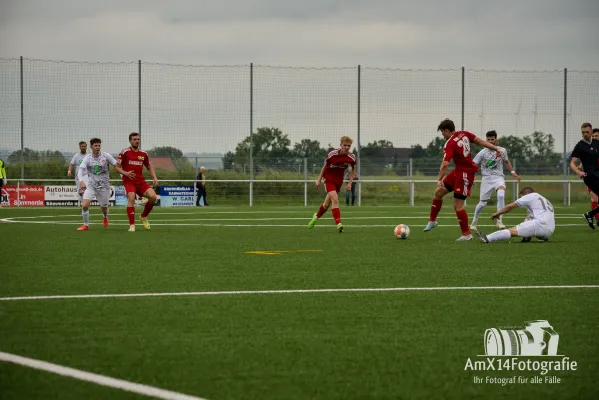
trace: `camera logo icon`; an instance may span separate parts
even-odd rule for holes
[[[489,356],[556,356],[558,349],[559,335],[546,320],[536,320],[534,321],[527,321],[524,326],[504,328],[490,328],[485,331],[484,338],[485,354]]]

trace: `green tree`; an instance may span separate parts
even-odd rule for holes
[[[289,148],[291,142],[287,135],[283,134],[278,128],[271,128],[263,127],[257,129],[257,132],[253,134],[251,138],[253,147],[253,161],[255,166],[265,166],[280,165],[288,163],[292,160],[292,154]],[[250,136],[247,136],[244,140],[237,145],[235,153],[235,164],[249,164]]]
[[[499,138],[499,146],[503,147],[507,150],[509,159],[512,160],[516,160],[520,163],[525,163],[529,161],[534,154],[532,140],[528,137],[521,137],[510,135]]]
[[[419,144],[415,146],[411,146],[412,151],[410,152],[409,157],[414,159],[426,157],[428,155],[427,154],[426,150]]]
[[[443,153],[443,149],[445,145],[446,141],[444,138],[440,137],[436,137],[427,145],[426,152],[429,157],[436,157],[436,158],[440,157]]]
[[[321,161],[326,157],[327,150],[321,147],[320,142],[316,140],[306,139],[302,139],[301,141],[295,143],[292,152],[292,156],[297,160],[302,160],[307,157],[308,163],[312,163],[316,162]]]
[[[25,147],[23,150],[24,151],[18,150],[9,155],[8,160],[9,163],[17,163],[21,162],[21,156],[22,154],[25,162],[40,162],[40,152]]]
[[[232,170],[235,162],[235,153],[229,151],[222,157],[223,169],[226,170]]]
[[[530,140],[532,144],[532,148],[535,157],[540,158],[547,158],[552,156],[555,152],[555,140],[551,134],[546,134],[540,131],[536,131],[530,136],[532,136]]]
[[[169,146],[165,146],[163,147],[156,147],[151,149],[147,152],[149,156],[154,157],[169,157],[173,159],[183,158],[183,152],[176,148]]]

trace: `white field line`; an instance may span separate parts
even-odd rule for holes
[[[9,353],[0,352],[0,361],[7,362],[68,377],[83,381],[90,382],[98,385],[122,390],[159,399],[174,400],[207,400],[202,398],[166,390],[150,386],[127,381],[63,366],[43,361],[25,357]]]
[[[209,223],[176,223],[181,220],[171,220],[174,222],[168,222],[168,220],[163,220],[159,222],[150,221],[152,226],[170,226],[174,227],[179,226],[215,227],[268,227],[272,228],[281,227],[299,227],[306,228],[307,224],[231,224]],[[11,219],[5,219],[0,222],[28,224],[44,224],[67,225],[81,225],[82,221],[15,221]],[[373,224],[363,225],[349,224],[345,223],[343,226],[353,228],[369,228],[394,227],[398,224]],[[556,224],[555,227],[569,227],[588,226],[583,222],[582,224]],[[336,228],[336,226],[325,221],[322,224],[314,226],[320,228]],[[129,226],[129,222],[110,222],[110,226]],[[438,224],[437,227],[455,227],[459,224]],[[491,224],[483,225],[479,224],[478,227],[496,227],[496,224]],[[95,225],[101,226],[102,222],[90,222],[90,226]],[[423,224],[411,225],[418,227],[423,227],[427,224]]]
[[[321,293],[340,293],[363,292],[395,292],[418,291],[462,291],[485,290],[519,290],[542,289],[599,289],[599,285],[548,285],[544,286],[538,285],[534,286],[475,286],[429,287],[402,287],[380,288],[341,288],[317,289],[264,290],[219,291],[193,292],[142,293],[118,294],[103,294],[69,295],[31,296],[9,297],[0,297],[0,301],[44,300],[67,299],[121,298],[126,297],[163,297],[186,296],[241,295],[296,294]]]
[[[152,218],[149,222],[166,222],[189,221],[261,221],[302,220],[309,221],[313,216],[297,217],[285,217],[249,218],[192,218],[170,219],[162,219],[159,214],[156,218]],[[428,223],[428,218],[421,216],[396,216],[390,215],[388,216],[369,216],[365,217],[345,216],[343,220],[355,220],[394,219],[415,219],[426,220]],[[571,219],[582,218],[582,214],[574,216],[555,216],[555,219]],[[113,219],[119,221],[128,221],[121,215],[109,215]],[[523,220],[523,216],[504,216],[504,219],[510,219]],[[449,216],[438,216],[438,219],[456,219],[456,215],[451,215]],[[6,218],[2,220],[8,220],[11,222],[22,222],[17,218]],[[59,217],[76,217],[81,218],[81,214],[76,216],[56,216]],[[48,223],[52,223],[54,221],[48,221]]]

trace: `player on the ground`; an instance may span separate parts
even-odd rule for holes
[[[519,192],[520,198],[515,202],[510,204],[493,214],[491,219],[498,219],[501,215],[509,212],[513,209],[519,207],[526,207],[527,211],[527,217],[525,221],[516,226],[498,231],[494,232],[487,236],[479,230],[475,231],[483,243],[488,243],[503,240],[507,240],[511,237],[518,236],[523,238],[522,242],[529,242],[533,236],[542,241],[547,241],[553,233],[555,229],[555,221],[554,208],[548,199],[537,193],[530,187],[525,187]]]
[[[583,138],[574,148],[570,164],[571,169],[582,179],[586,185],[595,195],[599,195],[599,140],[592,138],[592,125],[586,122],[581,125],[581,131]],[[599,205],[590,211],[583,214],[584,219],[591,228],[595,229],[593,221],[594,216],[599,213]],[[584,171],[581,171],[577,165],[580,160]]]
[[[82,204],[82,199],[83,193],[80,189],[79,174],[79,167],[84,159],[87,155],[87,144],[85,141],[79,142],[79,152],[74,155],[68,168],[67,176],[72,177],[72,170],[75,166],[75,182],[78,193],[79,199],[79,204]],[[84,179],[87,179],[87,172],[85,169],[83,172]]]
[[[156,194],[154,190],[146,181],[143,175],[143,167],[145,166],[153,180],[154,185],[157,187],[159,183],[154,170],[151,164],[147,153],[139,149],[140,143],[140,133],[132,132],[129,136],[130,147],[122,150],[118,157],[118,165],[131,174],[122,176],[122,180],[124,185],[128,201],[127,209],[127,213],[130,225],[129,232],[135,232],[135,202],[136,194],[147,199],[145,206],[140,218],[145,229],[150,230],[150,224],[147,218],[155,204],[156,200]]]
[[[101,151],[101,140],[97,138],[92,138],[89,143],[93,153],[87,155],[79,166],[78,175],[81,190],[84,191],[83,196],[82,207],[83,225],[76,230],[80,231],[89,230],[89,207],[93,199],[97,200],[102,210],[104,227],[108,227],[108,208],[110,196],[110,186],[109,165],[113,165],[118,173],[124,174],[128,174],[118,166],[116,160],[109,154]],[[87,173],[87,179],[84,179],[84,169]]]
[[[437,189],[434,194],[431,208],[429,221],[424,230],[425,233],[437,226],[437,218],[443,203],[443,197],[450,192],[454,191],[454,207],[462,233],[461,237],[456,241],[463,241],[472,240],[472,236],[468,226],[468,216],[463,203],[470,194],[475,174],[478,170],[471,157],[470,144],[474,143],[490,149],[496,152],[498,157],[502,157],[498,147],[479,138],[467,131],[456,131],[453,121],[446,119],[439,124],[438,129],[446,140],[444,148],[444,157],[440,167]],[[446,175],[450,160],[454,161],[455,167],[450,173]]]
[[[520,177],[516,173],[508,158],[507,150],[499,146],[502,156],[498,158],[496,152],[485,148],[480,151],[474,158],[473,162],[480,166],[480,170],[482,177],[480,192],[480,200],[476,207],[470,229],[476,231],[479,217],[495,189],[497,195],[497,210],[502,209],[505,205],[505,193],[506,187],[503,170],[503,164],[505,163],[516,180],[520,181]],[[497,132],[493,130],[486,133],[487,142],[498,146]],[[505,227],[500,216],[497,221],[497,227],[503,229]]]
[[[346,190],[351,190],[351,185],[355,177],[355,173],[356,157],[350,151],[353,140],[347,136],[341,136],[340,148],[331,151],[327,156],[318,178],[315,184],[318,189],[324,177],[325,188],[327,193],[324,201],[309,223],[307,228],[312,229],[316,222],[328,209],[332,204],[332,212],[339,234],[343,231],[340,215],[338,194],[343,183],[345,168],[352,167],[348,183],[346,185]]]

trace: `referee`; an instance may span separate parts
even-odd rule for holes
[[[592,138],[592,125],[586,122],[581,125],[582,140],[578,142],[573,151],[570,166],[573,171],[581,178],[589,189],[594,193],[599,195],[599,140]],[[590,227],[594,230],[593,218],[599,211],[599,207],[583,214],[583,216]],[[577,166],[579,161],[582,162],[584,171],[580,171]]]

